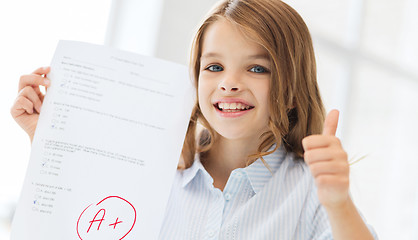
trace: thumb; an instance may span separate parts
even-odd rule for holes
[[[323,133],[321,134],[326,135],[331,135],[335,136],[338,124],[339,115],[339,111],[335,109],[334,109],[330,111],[326,117],[324,124]]]

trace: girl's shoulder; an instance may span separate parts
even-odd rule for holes
[[[304,175],[308,176],[312,176],[308,165],[306,163],[302,157],[300,157],[296,156],[296,154],[292,152],[287,152],[286,157],[284,162],[288,164],[287,169],[288,171],[299,172]]]

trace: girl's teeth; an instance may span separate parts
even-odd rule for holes
[[[218,103],[219,110],[220,109],[224,111],[228,111],[229,112],[233,110],[239,110],[237,111],[243,110],[247,110],[251,107],[250,106],[240,103]]]

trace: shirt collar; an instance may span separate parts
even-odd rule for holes
[[[195,154],[194,162],[193,163],[191,167],[184,170],[183,171],[183,176],[182,187],[184,187],[194,179],[198,174],[198,172],[206,173],[208,174],[201,162],[199,156],[199,154]]]
[[[264,161],[266,162],[270,169],[266,167],[260,158],[258,159],[250,165],[243,169],[247,174],[250,181],[252,187],[255,193],[258,193],[264,186],[272,177],[280,167],[282,163],[286,156],[286,151],[282,143],[281,146],[274,152],[268,155],[263,157]],[[268,150],[270,151],[274,149],[276,145],[274,145]]]
[[[266,182],[268,182],[277,170],[278,170],[286,155],[286,151],[282,144],[276,151],[269,155],[262,157],[270,168],[270,170],[265,166],[261,159],[258,159],[250,165],[243,169],[247,176],[255,193],[259,192],[264,186]],[[213,179],[205,169],[201,162],[198,154],[196,154],[194,161],[191,167],[187,169],[183,170],[183,176],[182,187],[184,187],[194,179],[199,174],[197,173],[203,174],[205,179],[207,180],[208,184],[213,184]],[[274,149],[276,145],[274,145],[268,150],[270,151]],[[235,169],[234,171],[239,170]]]

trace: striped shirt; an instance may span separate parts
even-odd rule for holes
[[[223,191],[213,186],[213,179],[205,169],[197,157],[192,166],[185,170],[177,170],[159,239],[182,240],[190,239],[197,240],[224,239],[321,239],[332,239],[331,229],[326,212],[320,203],[316,194],[316,187],[308,166],[301,159],[296,159],[292,153],[287,153],[282,146],[274,153],[263,158],[271,169],[271,173],[259,159],[247,167],[233,170]]]

